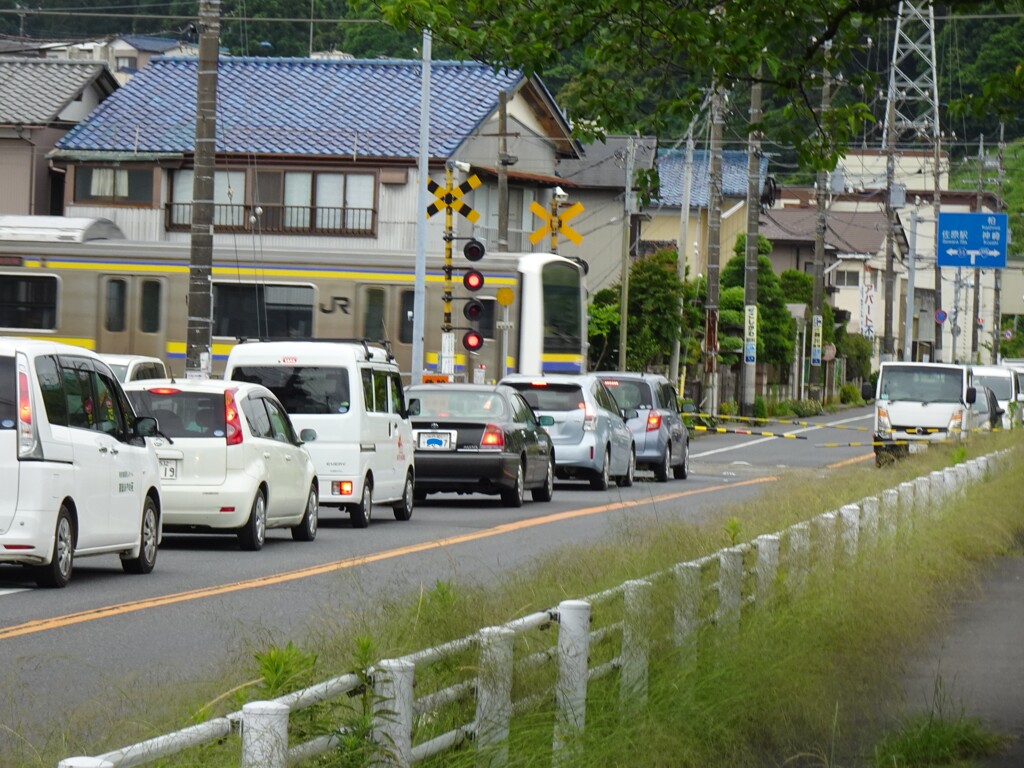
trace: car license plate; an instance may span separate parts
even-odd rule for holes
[[[420,432],[418,435],[417,447],[424,450],[451,450],[455,437],[453,432]]]
[[[159,461],[161,473],[161,479],[168,480],[174,480],[177,476],[177,461],[170,459],[160,459]]]

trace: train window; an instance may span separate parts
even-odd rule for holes
[[[579,273],[572,265],[554,262],[544,265],[543,274],[544,349],[550,352],[564,352],[581,350],[582,345],[582,311]]]
[[[385,317],[386,298],[384,289],[378,288],[365,288],[364,293],[363,330],[362,335],[367,338],[376,339],[387,338]]]
[[[58,282],[56,277],[40,276],[0,275],[0,327],[9,328],[49,330],[57,329],[57,310]]]
[[[232,337],[280,337],[307,338],[313,335],[314,290],[311,286],[240,283],[213,283],[213,335]]]
[[[405,344],[411,344],[413,340],[414,303],[415,291],[402,291],[400,298],[401,312],[399,326],[399,342]]]
[[[110,332],[123,332],[126,328],[126,315],[127,281],[123,279],[108,279],[106,283],[105,300],[105,329]]]
[[[157,280],[146,280],[142,282],[139,324],[141,332],[148,333],[155,333],[160,331],[160,317],[162,284]]]
[[[75,202],[85,202],[138,203],[151,204],[153,197],[153,172],[151,168],[139,169],[119,167],[96,167],[78,166],[75,170]]]

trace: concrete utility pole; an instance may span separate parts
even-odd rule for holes
[[[974,282],[972,300],[971,335],[971,350],[970,363],[981,363],[978,357],[979,349],[979,336],[978,319],[980,315],[980,293],[981,269],[976,267],[973,271],[973,278]],[[976,212],[981,213],[983,204],[985,159],[984,152],[984,138],[982,134],[979,138],[979,173],[976,192]]]
[[[412,358],[411,365],[411,380],[413,384],[420,383],[425,365],[425,305],[427,202],[429,173],[430,95],[432,56],[432,34],[428,28],[422,34],[419,155],[418,160],[417,217],[415,237]]]
[[[192,205],[186,360],[186,379],[201,379],[209,376],[212,359],[212,276],[214,197],[214,166],[216,146],[216,116],[220,20],[220,0],[202,0],[199,9],[199,41],[196,102],[197,107],[195,133],[193,201]]]
[[[885,209],[887,223],[884,283],[884,311],[883,342],[881,352],[881,362],[894,360],[893,317],[895,280],[894,261],[896,214],[893,205],[893,193],[895,170],[895,145],[896,137],[893,100],[891,94],[887,106],[890,118],[887,122],[886,153],[886,174]]]
[[[689,223],[694,146],[693,132],[696,118],[688,127],[682,186],[682,192],[680,216],[680,230],[677,249],[677,274],[681,284],[686,280],[686,263],[689,239]],[[677,336],[673,344],[670,365],[670,379],[677,388],[678,394],[683,395],[683,388],[680,376],[680,366],[685,370],[686,362],[686,352]],[[682,318],[685,311],[685,297],[679,296],[679,313]]]
[[[720,262],[722,175],[722,143],[723,133],[722,94],[716,84],[712,97],[712,122],[710,148],[707,269],[707,291],[705,339],[705,410],[717,414],[718,410],[717,371]]]
[[[626,358],[628,335],[627,324],[628,320],[629,274],[630,269],[631,229],[632,216],[634,208],[633,178],[634,174],[635,148],[634,138],[630,135],[626,152],[623,231],[620,306],[620,338],[618,364],[618,370],[623,371],[627,370]]]
[[[827,207],[828,175],[826,171],[819,169],[816,180],[816,201],[817,209],[815,246],[813,264],[814,269],[813,280],[811,328],[812,334],[810,365],[809,399],[823,401],[822,373],[823,321],[825,252],[827,225]],[[831,77],[828,71],[826,57],[826,69],[822,72],[821,120],[830,107],[830,95]]]
[[[1001,284],[1002,270],[996,268],[994,278],[993,320],[992,365],[1000,363],[1000,346],[1002,333],[1001,328]],[[1005,147],[1004,138],[1004,124],[1000,122],[1000,136],[997,157],[997,212],[1002,212],[1004,207],[1003,198],[1004,168],[1003,164]]]
[[[911,223],[909,237],[909,252],[907,258],[908,277],[907,284],[907,297],[904,324],[904,360],[910,362],[913,358],[912,351],[913,321],[915,313],[915,288],[916,266],[916,241],[918,218],[917,201],[911,213]]]
[[[742,382],[741,415],[748,417],[754,416],[754,403],[756,396],[756,368],[759,238],[761,135],[759,129],[755,128],[748,134],[748,162],[747,215],[744,284],[744,356],[741,370]],[[756,126],[762,120],[762,85],[760,81],[761,71],[760,66],[751,88],[750,122]]]
[[[507,92],[503,90],[499,92],[498,115],[498,154],[497,180],[498,188],[498,216],[497,251],[502,252],[508,252],[509,202],[508,177],[509,157],[507,153]]]

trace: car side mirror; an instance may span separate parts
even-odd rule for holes
[[[553,426],[555,422],[554,418],[549,415],[542,415],[538,417],[538,422],[540,426],[545,427]]]
[[[300,431],[300,439],[303,443],[316,441],[317,437],[317,433],[315,429],[309,428],[305,428]]]
[[[421,410],[420,406],[420,402],[418,398],[410,399],[407,409],[408,416],[416,416],[420,415]]]
[[[134,425],[134,432],[137,437],[155,437],[160,435],[157,419],[153,417],[144,416],[136,418]]]
[[[976,387],[968,387],[966,393],[966,400],[967,404],[974,404],[976,400],[977,396]]]
[[[873,399],[875,394],[874,389],[870,383],[871,382],[864,382],[861,386],[861,398],[864,400],[869,400]]]

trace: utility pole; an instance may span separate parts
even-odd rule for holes
[[[997,268],[994,276],[993,323],[992,364],[997,365],[1000,360],[1000,345],[1002,332],[1001,327],[1001,284],[1002,270]],[[997,212],[1002,212],[1004,207],[1003,198],[1004,168],[1003,164],[1005,147],[1004,138],[1004,125],[1001,121],[997,158]]]
[[[895,143],[896,139],[894,102],[891,93],[886,107],[890,117],[887,121],[886,154],[886,177],[885,210],[887,222],[885,267],[884,280],[884,312],[883,343],[881,353],[881,362],[894,360],[893,318],[895,281],[894,262],[895,234],[896,214],[893,205],[893,194],[895,170]]]
[[[201,0],[199,11],[199,43],[197,75],[193,200],[192,204],[186,358],[186,379],[201,379],[209,376],[211,366],[212,326],[212,277],[214,194],[214,166],[216,146],[216,112],[219,54],[220,0]]]
[[[626,366],[628,334],[627,330],[630,262],[632,213],[634,208],[633,195],[635,148],[634,138],[630,135],[626,153],[623,230],[620,307],[620,339],[618,365],[619,371],[626,371]]]
[[[710,146],[708,231],[707,271],[708,269],[705,339],[705,407],[708,412],[717,414],[718,410],[717,371],[720,261],[722,176],[722,145],[723,131],[722,96],[719,86],[715,83],[712,98],[712,122]]]
[[[980,293],[981,269],[976,266],[973,271],[973,281],[974,279],[972,302],[971,333],[971,350],[970,363],[981,363],[978,358],[979,346],[979,336],[978,319],[980,315]],[[985,159],[984,152],[984,138],[982,134],[979,139],[979,173],[976,194],[976,212],[981,213],[983,204]]]
[[[747,215],[744,284],[744,358],[741,370],[742,380],[741,416],[753,417],[756,394],[757,303],[758,299],[760,186],[761,140],[759,125],[762,118],[762,84],[760,80],[762,70],[760,66],[751,87],[750,123],[754,126],[748,135],[748,162]]]
[[[498,112],[498,154],[497,180],[498,188],[498,223],[497,244],[499,252],[508,252],[509,205],[508,174],[509,157],[507,153],[507,92],[502,89],[499,93]]]
[[[696,117],[688,127],[684,165],[680,217],[680,230],[677,249],[677,274],[681,283],[685,283],[686,273],[686,263],[689,239],[689,223],[694,146],[693,131]],[[670,365],[670,378],[681,396],[683,388],[680,377],[680,366],[685,372],[686,360],[686,352],[677,336],[673,344]],[[685,309],[685,298],[681,295],[679,301],[679,309],[680,317],[684,317]]]
[[[907,298],[904,325],[904,360],[909,361],[913,360],[912,349],[913,323],[915,312],[915,288],[916,266],[916,242],[918,218],[917,200],[911,214],[911,224],[909,238],[909,251],[907,259],[908,276],[907,285]]]
[[[816,199],[817,209],[815,246],[813,264],[814,268],[812,302],[812,335],[810,365],[810,381],[809,394],[811,400],[823,401],[822,373],[823,321],[825,250],[827,227],[827,206],[828,174],[822,169],[817,172],[816,185]],[[830,106],[830,92],[831,80],[826,56],[824,69],[822,75],[821,112],[820,118],[822,122]]]
[[[417,203],[418,216],[415,237],[412,356],[411,369],[411,383],[420,383],[425,368],[425,303],[426,257],[427,201],[429,176],[430,92],[432,57],[432,32],[425,28],[422,34],[421,69],[420,119]]]

